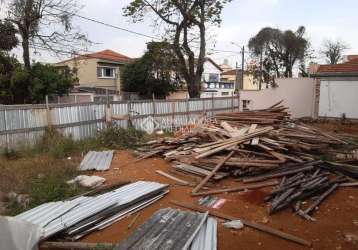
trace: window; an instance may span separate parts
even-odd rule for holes
[[[245,111],[249,110],[250,100],[243,100],[243,110]]]
[[[229,94],[229,92],[222,92],[222,96],[228,96]]]
[[[111,79],[115,78],[115,70],[117,69],[110,67],[97,67],[97,77],[100,78],[113,78]]]
[[[219,80],[219,74],[213,73],[209,73],[209,82],[218,82]]]

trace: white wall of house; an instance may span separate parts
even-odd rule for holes
[[[274,88],[265,89],[259,90],[243,90],[239,92],[240,96],[240,109],[242,109],[244,104],[249,109],[263,109],[268,107],[284,99],[283,105],[287,106],[289,110],[294,118],[305,117],[313,117],[314,113],[315,99],[315,80],[311,78],[281,78],[276,80],[278,87]]]
[[[333,80],[323,80],[322,78],[320,85],[319,113],[318,111],[319,117],[329,117],[340,118],[344,114],[346,118],[358,118],[358,80],[349,81],[347,80],[343,81]]]
[[[213,81],[212,79],[216,78],[217,80],[214,81],[220,81],[220,74],[222,73],[216,66],[211,63],[211,61],[207,60],[206,60],[204,64],[204,70],[202,76],[202,81]]]

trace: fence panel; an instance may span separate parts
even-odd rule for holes
[[[77,140],[95,136],[98,131],[106,128],[106,114],[107,104],[103,103],[79,103],[77,104],[50,104],[49,106],[43,105],[22,105],[0,106],[0,148],[14,148],[24,144],[32,144],[38,140],[43,135],[45,130],[48,126],[52,126],[65,135]],[[111,102],[109,107],[113,123],[118,126],[126,128],[131,120],[133,126],[138,129],[142,129],[149,125],[156,129],[167,129],[176,128],[196,122],[206,116],[211,116],[219,112],[238,110],[240,100],[236,97],[226,97],[224,98],[184,99],[176,100],[144,100]]]

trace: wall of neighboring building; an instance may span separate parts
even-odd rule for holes
[[[337,80],[322,79],[320,82],[320,90],[318,110],[318,115],[321,117],[326,117],[341,118],[344,116],[347,118],[358,118],[358,79],[354,80],[341,80],[335,79]]]
[[[220,78],[221,70],[220,70],[208,60],[206,60],[204,64],[204,71],[202,75],[202,81],[206,81],[206,82],[210,81],[210,74],[216,74],[218,79],[217,81],[220,81]]]
[[[77,70],[77,76],[79,79],[79,83],[81,87],[89,87],[108,88],[108,89],[120,91],[120,66],[115,64],[104,64],[100,63],[98,59],[92,58],[83,59],[73,60],[66,61],[57,65],[68,65],[71,69],[76,68]],[[108,66],[116,68],[116,78],[97,78],[97,66]]]
[[[315,80],[310,78],[282,78],[276,80],[279,87],[259,90],[243,90],[239,92],[240,96],[240,108],[243,109],[243,104],[249,109],[263,109],[268,107],[284,99],[283,105],[287,106],[289,110],[294,118],[305,117],[313,117],[314,113],[315,101]]]
[[[173,92],[169,94],[166,98],[167,100],[180,99],[185,99],[189,97],[189,95],[187,91],[179,90],[174,92]]]
[[[244,77],[243,91],[244,90],[258,90],[259,88],[259,84],[255,84],[254,77],[252,74],[246,74],[245,72]],[[221,75],[221,81],[235,83],[236,75],[234,74],[225,74]],[[266,83],[262,83],[261,89],[265,89],[266,87]],[[241,77],[242,76],[238,76],[238,81],[240,81]],[[240,72],[239,74],[241,74]],[[239,86],[239,83],[238,84]]]

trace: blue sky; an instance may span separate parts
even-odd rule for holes
[[[350,48],[346,53],[358,53],[358,0],[234,0],[223,9],[222,17],[223,21],[220,28],[210,29],[210,36],[215,38],[215,43],[211,38],[209,47],[223,50],[239,50],[232,42],[243,45],[262,28],[268,26],[284,29],[294,29],[303,24],[307,30],[307,36],[311,42],[314,50],[318,51],[324,39],[339,39],[349,44]],[[94,46],[89,50],[94,51],[104,49],[112,49],[132,57],[139,57],[145,49],[148,39],[79,19],[75,19],[75,24],[81,28],[83,32],[87,33],[90,39],[100,44]],[[122,17],[122,8],[128,4],[131,0],[80,0],[84,7],[79,14],[136,31],[152,35],[157,35],[151,24],[151,18],[142,23],[133,24],[127,17]],[[215,53],[210,56],[220,63],[226,58],[233,66],[238,59],[238,55],[234,53]],[[53,62],[59,59],[43,54],[35,56],[37,60]]]

